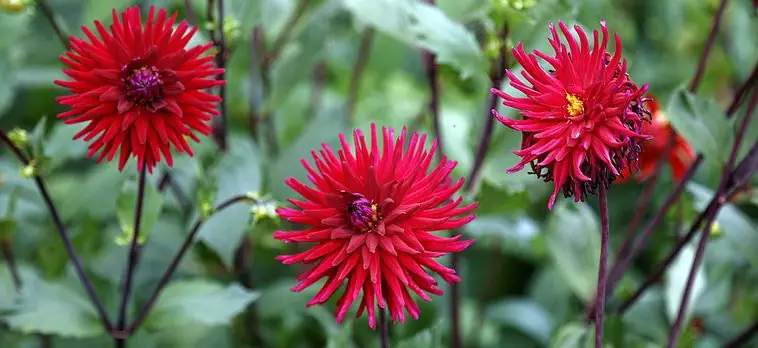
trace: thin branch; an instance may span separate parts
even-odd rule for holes
[[[135,319],[127,329],[122,332],[115,333],[114,336],[125,337],[136,331],[144,321],[155,303],[175,272],[186,253],[189,249],[203,224],[211,217],[215,214],[237,203],[251,201],[251,197],[244,195],[240,195],[232,197],[221,203],[209,213],[204,216],[199,217],[194,224],[190,232],[184,240],[180,248],[173,258],[169,266],[159,281],[158,285],[149,297],[146,303],[137,315]]]
[[[494,130],[494,123],[495,119],[491,112],[497,108],[498,97],[494,94],[488,91],[488,103],[484,113],[484,126],[481,133],[477,147],[473,165],[465,183],[464,191],[470,193],[476,185],[489,147],[492,134]],[[508,28],[506,24],[498,36],[502,42],[500,55],[490,72],[489,78],[491,83],[491,89],[499,89],[505,79],[505,72],[508,63],[507,59],[508,55],[506,41],[508,33]]]
[[[309,0],[300,0],[297,6],[290,17],[287,20],[281,31],[275,40],[272,47],[265,56],[264,65],[266,68],[270,67],[273,62],[277,60],[283,48],[290,37],[294,29],[307,10],[309,4]]]
[[[327,82],[328,67],[326,61],[321,61],[315,66],[313,74],[308,106],[308,110],[305,117],[311,118],[313,117],[322,104],[324,92],[324,88]]]
[[[693,261],[686,283],[683,294],[676,317],[672,325],[667,346],[669,348],[675,348],[678,343],[683,322],[690,299],[697,271],[701,265],[711,228],[716,217],[717,213],[714,213],[707,217],[705,228],[703,228]]]
[[[112,328],[112,324],[103,306],[94,289],[94,287],[84,271],[82,264],[75,250],[72,242],[59,215],[55,204],[49,194],[46,186],[41,176],[35,175],[33,179],[43,199],[66,251],[72,262],[75,268],[77,275],[84,286],[88,296],[93,304],[101,320],[106,332],[110,332]],[[29,165],[30,161],[14,143],[9,139],[7,134],[4,130],[0,129],[0,139],[8,145],[24,165]]]
[[[731,115],[734,114],[746,95],[750,88],[755,86],[758,81],[758,62],[757,61],[752,72],[747,79],[745,83],[741,85],[737,91],[736,90],[735,96],[726,111],[727,115]]]
[[[226,69],[227,49],[224,28],[223,28],[225,19],[224,15],[224,0],[208,0],[206,10],[207,21],[210,23],[215,23],[215,25],[209,32],[212,41],[217,51],[215,57],[217,67],[224,70],[217,76],[217,80],[222,81],[226,80]],[[219,120],[214,123],[213,132],[214,139],[221,150],[226,151],[227,147],[228,125],[228,116],[226,98],[226,84],[222,84],[218,87],[219,97],[221,98],[220,105],[220,115]],[[214,21],[214,12],[218,12],[218,21]]]
[[[15,290],[19,293],[23,286],[23,282],[15,258],[11,242],[9,239],[2,239],[0,242],[0,247],[2,250],[6,264],[9,270]],[[40,347],[44,348],[51,347],[51,336],[44,334],[37,334]]]
[[[428,111],[432,118],[434,132],[436,137],[439,150],[436,153],[438,159],[441,159],[445,152],[446,147],[444,145],[441,126],[440,103],[440,87],[439,78],[437,70],[436,55],[429,51],[423,49],[422,54],[422,60],[424,65],[430,96],[428,107]],[[427,3],[434,5],[434,0],[426,0]]]
[[[256,104],[259,100],[254,96],[251,97],[251,113],[249,117],[250,121],[250,131],[254,140],[259,141],[259,127],[262,120],[268,118],[263,113],[263,101],[270,88],[270,80],[268,74],[268,69],[264,67],[264,61],[266,52],[265,39],[262,25],[258,25],[253,28],[251,35],[250,50],[250,70],[251,78],[260,78],[262,93],[260,100],[260,106]]]
[[[197,18],[192,7],[192,0],[184,0],[185,13],[185,17],[188,22],[189,23],[193,25],[197,25]]]
[[[742,332],[729,341],[724,345],[724,348],[733,348],[744,347],[747,342],[758,332],[758,319],[752,325],[747,328]]]
[[[706,67],[709,56],[715,42],[715,40],[728,0],[721,0],[718,10],[713,19],[711,30],[707,39],[698,63],[695,74],[689,88],[689,91],[694,93],[697,89]]]
[[[147,165],[143,164],[139,174],[137,193],[132,235],[130,247],[127,262],[127,266],[122,283],[122,296],[119,308],[119,314],[117,324],[117,330],[125,330],[127,321],[127,310],[132,287],[133,280],[138,261],[140,248],[139,242],[140,232],[140,228],[144,203],[144,195],[146,184],[146,177]],[[115,338],[117,347],[121,347],[125,346],[126,338]]]
[[[601,213],[601,246],[598,269],[598,277],[595,302],[596,303],[595,318],[595,348],[603,348],[603,343],[604,316],[606,297],[606,285],[607,281],[606,272],[607,260],[609,245],[609,239],[610,227],[608,210],[607,189],[604,185],[600,185],[599,192],[599,201]]]
[[[14,287],[18,292],[21,288],[23,283],[22,282],[17,264],[16,263],[12,247],[10,240],[6,239],[1,239],[0,243],[6,264],[11,275]]]
[[[646,182],[635,210],[635,214],[627,227],[624,240],[617,251],[616,261],[611,269],[610,274],[614,274],[617,262],[622,257],[628,253],[632,241],[647,208],[650,202],[657,183],[657,180],[662,170],[664,164],[676,141],[676,134],[671,133],[663,151],[657,160],[654,170]]]
[[[727,201],[739,182],[732,179],[737,171],[731,172],[733,166],[742,143],[746,129],[752,117],[758,101],[758,89],[753,94],[745,115],[741,122],[734,140],[733,146],[724,169],[724,173],[718,189],[705,209],[692,224],[689,231],[672,249],[663,260],[656,265],[655,270],[643,283],[633,295],[623,303],[619,309],[619,313],[624,313],[641,295],[649,286],[656,282],[685,245],[694,237],[702,223],[708,219],[711,215],[716,216],[719,210]],[[698,159],[702,159],[702,155],[698,155]],[[746,173],[747,177],[753,173]],[[746,157],[743,162],[750,159]]]
[[[165,171],[162,175],[158,181],[157,188],[159,192],[163,192],[167,186],[184,211],[189,211],[192,207],[192,202],[182,190],[169,171]]]
[[[614,266],[610,276],[608,291],[612,292],[617,281],[636,258],[641,249],[646,243],[653,231],[658,225],[671,207],[676,203],[686,184],[692,177],[695,171],[699,166],[703,159],[703,153],[698,153],[695,159],[688,169],[675,190],[667,197],[664,203],[647,225],[644,231],[638,239],[629,253],[619,260]],[[756,77],[751,75],[739,89],[726,112],[726,118],[730,119],[739,107],[744,93],[753,86],[752,80]],[[664,268],[656,270],[654,274],[648,278],[649,283],[645,282],[639,290],[644,291],[650,285],[655,282],[665,269],[665,265],[672,261],[678,253],[681,246],[675,248],[670,255],[672,258],[664,263]],[[633,303],[642,292],[634,294],[621,308],[622,313],[629,304]],[[681,240],[689,240],[695,235],[691,232]]]
[[[36,0],[37,3],[50,24],[59,40],[65,48],[69,48],[69,42],[68,37],[58,21],[55,18],[54,12],[46,0]]]
[[[700,238],[687,281],[677,315],[671,329],[668,344],[668,348],[672,348],[676,347],[679,340],[680,334],[697,272],[701,264],[709,238],[711,228],[718,214],[718,207],[706,219],[705,227],[702,229]],[[746,131],[752,118],[752,115],[758,101],[758,90],[754,90],[747,111],[741,122],[734,140],[732,148],[724,168],[720,184],[715,197],[720,202],[725,201],[731,174],[733,168]]]
[[[357,102],[361,79],[369,58],[372,45],[375,34],[374,28],[366,28],[363,32],[357,56],[353,68],[349,84],[346,108],[347,119],[349,124],[355,123],[355,109]]]

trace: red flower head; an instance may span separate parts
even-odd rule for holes
[[[674,137],[674,142],[671,149],[666,156],[669,166],[671,167],[674,180],[680,181],[695,158],[695,153],[693,149],[683,137],[676,133],[656,101],[650,99],[647,103],[652,114],[652,123],[643,123],[642,133],[652,137],[652,139],[643,143],[643,150],[639,157],[639,166],[640,170],[635,177],[637,181],[641,182],[646,180],[652,175],[659,160],[663,154],[672,136]],[[630,174],[626,168],[621,181],[626,181]]]
[[[208,77],[220,74],[224,69],[217,69],[212,61],[214,56],[200,56],[211,47],[212,43],[187,49],[187,45],[197,29],[183,21],[174,29],[176,13],[169,17],[163,8],[156,13],[152,6],[146,23],[143,27],[139,7],[127,8],[120,16],[113,10],[113,22],[109,31],[98,21],[94,21],[99,38],[86,27],[81,27],[89,41],[72,37],[70,43],[71,50],[59,59],[70,68],[63,70],[71,81],[54,81],[58,85],[68,88],[73,94],[57,98],[60,103],[72,108],[58,115],[67,124],[86,123],[85,128],[75,135],[74,140],[83,136],[85,141],[95,140],[89,144],[88,158],[99,152],[98,163],[105,158],[111,162],[120,148],[119,169],[123,168],[130,156],[137,157],[139,170],[145,164],[150,171],[164,156],[168,165],[172,165],[171,145],[179,152],[192,153],[186,137],[199,141],[194,131],[207,136],[211,130],[207,123],[213,115],[218,115],[216,105],[221,99],[202,90],[225,83]]]
[[[310,301],[307,306],[325,303],[343,283],[348,283],[337,304],[336,317],[341,322],[352,304],[363,293],[357,316],[367,310],[370,327],[375,328],[375,302],[381,308],[388,308],[393,321],[405,321],[404,309],[414,318],[418,318],[420,311],[409,290],[424,300],[431,300],[427,293],[442,294],[435,279],[426,271],[437,273],[447,282],[461,281],[454,270],[440,265],[434,259],[449,253],[465,250],[473,241],[459,241],[460,235],[450,238],[443,238],[430,232],[458,228],[473,220],[475,204],[460,206],[463,198],[449,199],[463,185],[463,179],[454,182],[450,175],[457,163],[444,158],[427,174],[437,145],[435,140],[429,152],[424,149],[426,135],[412,134],[405,150],[406,130],[396,139],[392,129],[382,128],[382,144],[378,142],[376,127],[372,124],[370,149],[360,129],[354,132],[354,152],[344,136],[340,134],[342,147],[336,156],[326,144],[318,153],[312,152],[316,168],[301,160],[314,187],[309,187],[293,178],[285,180],[288,185],[306,200],[289,200],[296,208],[282,208],[277,211],[282,218],[308,227],[298,231],[276,231],[274,238],[289,242],[306,242],[315,244],[307,251],[294,255],[284,255],[276,258],[286,264],[318,262],[313,268],[298,277],[300,283],[291,290],[299,292],[321,279],[327,278],[321,289]]]
[[[605,22],[601,22],[602,43],[597,30],[593,31],[593,44],[591,48],[586,34],[579,26],[573,26],[580,41],[576,41],[569,29],[562,21],[558,23],[569,47],[562,43],[554,26],[549,27],[553,37],[549,41],[555,52],[554,57],[538,51],[527,55],[521,42],[511,51],[523,68],[522,76],[530,85],[526,84],[511,72],[506,70],[511,86],[523,93],[523,97],[512,96],[496,89],[491,91],[504,100],[503,104],[521,111],[523,119],[516,120],[505,117],[492,110],[495,117],[505,126],[522,132],[522,149],[513,152],[521,157],[521,161],[507,172],[515,172],[529,164],[536,175],[548,182],[553,180],[555,187],[547,207],[552,208],[558,193],[562,189],[565,197],[574,196],[575,201],[582,201],[587,193],[595,193],[599,185],[606,187],[627,167],[635,168],[642,140],[648,138],[640,133],[643,121],[649,120],[649,112],[645,109],[643,96],[648,86],[638,87],[627,74],[627,61],[621,58],[622,46],[619,36],[615,34],[615,51],[613,55],[607,52],[608,32]],[[544,61],[553,68],[545,72],[536,57]]]

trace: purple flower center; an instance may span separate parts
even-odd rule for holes
[[[356,199],[349,203],[347,209],[351,225],[362,232],[367,232],[375,227],[376,223],[378,222],[377,205],[373,203],[360,194],[355,194]]]
[[[163,82],[157,68],[153,66],[142,66],[142,67],[128,71],[124,80],[125,84],[125,92],[128,99],[134,103],[139,105],[148,106],[158,102],[163,97]]]

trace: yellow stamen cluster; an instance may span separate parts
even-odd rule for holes
[[[379,220],[378,212],[378,208],[377,204],[373,203],[372,202],[371,207],[372,212],[371,221],[367,222],[367,227],[363,228],[361,231],[365,233],[370,231],[374,229],[376,227]]]
[[[578,97],[574,95],[566,93],[566,100],[568,103],[566,107],[567,111],[568,111],[569,115],[573,117],[579,115],[584,112],[584,106],[582,100]]]

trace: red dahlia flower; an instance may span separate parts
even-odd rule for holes
[[[209,78],[224,71],[215,67],[212,55],[200,56],[211,47],[211,43],[187,49],[187,45],[197,29],[182,21],[175,29],[176,12],[169,18],[163,8],[156,13],[152,6],[144,26],[137,6],[126,9],[120,16],[113,10],[113,23],[108,31],[98,20],[95,25],[99,38],[86,27],[81,27],[89,41],[71,37],[69,51],[59,59],[70,68],[62,70],[71,81],[54,81],[58,85],[68,88],[73,94],[57,98],[60,103],[72,108],[58,115],[67,124],[86,123],[85,128],[76,134],[74,140],[83,136],[85,141],[95,140],[89,144],[88,158],[99,152],[98,163],[105,158],[111,162],[119,149],[119,169],[123,168],[130,156],[137,157],[139,170],[145,164],[150,171],[164,156],[168,165],[172,165],[171,145],[179,152],[192,153],[186,137],[199,141],[194,131],[207,136],[211,130],[208,121],[217,114],[216,105],[221,99],[203,90],[225,83]]]
[[[649,119],[649,112],[645,109],[643,96],[648,86],[638,87],[627,74],[627,61],[621,58],[622,46],[619,36],[615,34],[615,51],[613,55],[607,52],[608,32],[605,22],[601,22],[602,43],[597,30],[593,31],[593,43],[591,47],[584,31],[578,26],[573,26],[580,42],[576,41],[569,29],[562,21],[559,26],[568,44],[568,48],[561,42],[555,27],[550,25],[552,37],[549,41],[555,52],[554,57],[538,51],[527,55],[521,42],[511,51],[523,68],[522,76],[530,85],[526,84],[511,72],[506,70],[511,86],[523,93],[523,97],[512,96],[496,89],[491,92],[504,99],[503,105],[520,110],[523,119],[516,120],[505,117],[492,110],[495,117],[505,126],[522,132],[522,149],[513,152],[523,159],[507,172],[515,172],[529,164],[536,175],[547,182],[553,181],[555,186],[547,207],[552,208],[558,193],[562,189],[565,197],[574,196],[575,201],[582,201],[587,193],[595,193],[599,185],[606,187],[626,168],[635,169],[641,141],[648,137],[641,133],[642,122]],[[536,57],[545,61],[553,69],[545,71]]]
[[[653,174],[658,161],[663,154],[672,136],[674,137],[674,142],[672,147],[666,156],[668,163],[672,170],[672,174],[675,181],[680,181],[695,158],[695,153],[693,149],[683,137],[676,133],[656,101],[651,100],[646,103],[650,108],[652,115],[652,122],[643,124],[642,133],[653,138],[643,143],[643,150],[639,157],[639,171],[636,176],[637,181],[641,182],[646,180]],[[630,173],[626,169],[622,181],[626,181]]]
[[[318,262],[313,268],[298,277],[300,283],[291,290],[298,292],[326,277],[322,289],[309,301],[308,306],[325,303],[344,282],[348,285],[337,302],[336,318],[341,323],[352,303],[363,293],[357,316],[367,309],[369,325],[375,328],[375,303],[381,308],[388,308],[393,321],[404,321],[404,308],[415,320],[421,311],[408,290],[425,300],[431,300],[427,293],[442,294],[435,279],[427,271],[438,273],[447,283],[460,281],[454,270],[440,265],[434,259],[449,253],[465,250],[473,241],[459,241],[460,235],[450,238],[443,238],[430,232],[457,228],[473,220],[475,204],[460,206],[463,198],[449,199],[463,185],[463,179],[454,182],[450,175],[457,163],[444,158],[427,174],[436,148],[436,140],[429,151],[424,150],[426,135],[412,134],[405,150],[406,130],[396,139],[392,129],[382,128],[382,144],[378,142],[376,127],[372,124],[370,149],[360,129],[354,132],[354,152],[344,136],[340,134],[342,147],[336,155],[326,144],[318,154],[313,150],[315,169],[303,159],[303,164],[314,187],[309,187],[293,178],[286,179],[287,185],[303,196],[305,200],[289,200],[296,208],[282,208],[277,211],[282,218],[308,227],[298,231],[276,231],[273,237],[288,242],[316,243],[309,250],[295,255],[284,255],[276,258],[286,264]]]

